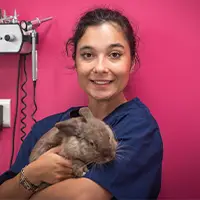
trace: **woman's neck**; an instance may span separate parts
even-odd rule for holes
[[[103,119],[109,114],[116,108],[120,105],[126,102],[127,102],[127,100],[124,95],[118,95],[120,96],[107,100],[103,100],[97,101],[99,100],[94,100],[93,98],[89,98],[88,106],[91,111],[95,117],[102,120]]]

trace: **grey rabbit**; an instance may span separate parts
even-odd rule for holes
[[[61,146],[61,150],[58,154],[68,159],[72,159],[72,169],[74,177],[81,177],[88,170],[87,165],[92,163],[99,164],[103,164],[111,161],[115,159],[117,148],[117,141],[111,128],[104,122],[94,117],[88,107],[83,107],[79,109],[79,117],[70,118],[70,119],[56,123],[55,126],[42,136],[36,144],[33,149],[29,158],[29,161],[32,162],[37,159],[41,155],[50,149],[57,146]],[[44,183],[42,188],[47,187],[48,184]]]

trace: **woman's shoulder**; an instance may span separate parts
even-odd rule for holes
[[[149,134],[156,133],[160,138],[160,131],[159,126],[156,120],[152,114],[149,108],[137,97],[119,106],[107,119],[107,123],[112,127],[116,134],[118,138],[126,138],[145,137],[149,135]]]
[[[122,122],[122,121],[127,123],[127,121],[130,122],[139,122],[143,123],[144,122],[155,123],[155,125],[158,125],[155,119],[150,110],[140,99],[141,98],[136,97],[124,103],[119,106],[111,113],[105,118],[105,121],[109,123],[110,122],[115,124],[118,122]],[[133,123],[132,123],[133,125],[135,124]]]
[[[149,107],[141,100],[137,97],[135,98],[129,102],[130,104],[127,110],[126,111],[129,118],[132,122],[144,123],[149,124],[153,126],[157,126],[158,128],[158,124],[157,121],[151,111]]]

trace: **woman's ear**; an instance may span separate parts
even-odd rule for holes
[[[134,72],[135,68],[135,58],[131,63],[130,73]]]
[[[77,72],[77,62],[75,57],[74,62],[74,68]]]

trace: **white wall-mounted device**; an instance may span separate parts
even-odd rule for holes
[[[11,99],[0,99],[0,105],[4,106],[3,107],[3,127],[11,127]]]
[[[44,22],[48,21],[52,19],[52,17],[44,18],[45,19],[40,19],[36,17],[36,19],[30,21],[26,21],[24,20],[20,21],[18,20],[18,16],[16,10],[14,11],[14,15],[12,16],[8,16],[6,15],[6,11],[4,9],[4,13],[3,15],[1,9],[0,12],[0,54],[14,53],[27,54],[32,53],[32,77],[33,81],[37,81],[37,53],[38,33],[36,32],[36,28],[38,27]]]

